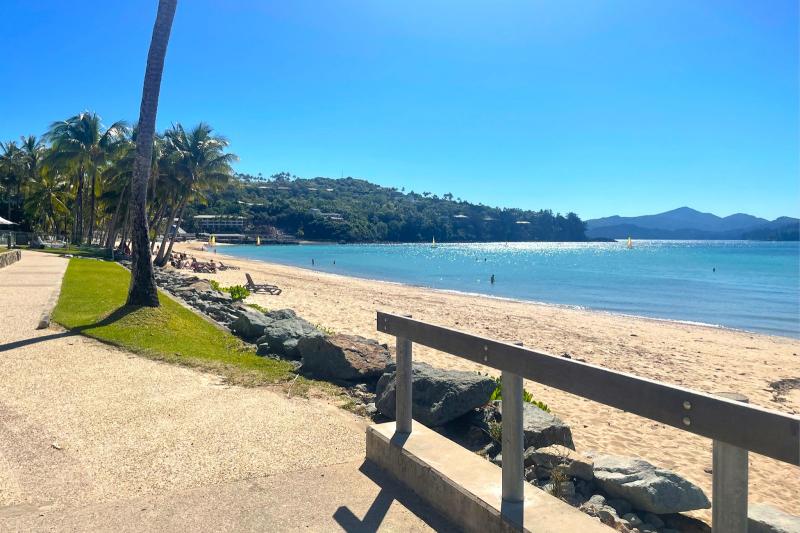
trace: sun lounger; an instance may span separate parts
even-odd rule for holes
[[[282,291],[280,288],[274,285],[266,284],[256,284],[249,273],[245,273],[247,281],[246,287],[250,292],[257,293],[261,292],[266,293],[273,295],[279,295]]]

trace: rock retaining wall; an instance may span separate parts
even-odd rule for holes
[[[11,250],[4,252],[0,252],[0,268],[3,268],[21,259],[21,250]]]

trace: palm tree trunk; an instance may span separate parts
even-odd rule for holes
[[[112,218],[112,223],[109,229],[109,234],[106,240],[105,247],[108,249],[112,249],[115,242],[115,238],[119,224],[121,208],[125,200],[125,194],[127,190],[127,185],[125,185],[122,190],[119,197],[115,212]]]
[[[183,199],[179,210],[177,216],[177,220],[175,223],[175,230],[172,234],[170,240],[168,248],[164,256],[163,260],[164,264],[169,258],[172,252],[173,246],[178,233],[183,212],[185,207],[186,201],[188,193]],[[169,221],[168,227],[171,228],[171,221]]]
[[[169,237],[169,233],[172,224],[182,203],[181,199],[174,206],[167,221],[159,251],[155,260],[154,264],[160,267],[165,265],[167,261],[166,252],[167,242]]]
[[[133,238],[133,253],[131,269],[131,282],[128,295],[127,304],[159,307],[158,295],[149,248],[149,239],[147,223],[147,189],[152,168],[152,157],[158,101],[165,57],[173,20],[178,0],[159,0],[158,10],[149,49],[141,103],[136,145],[136,153],[131,193],[131,208],[133,212],[132,230]]]
[[[96,184],[97,170],[96,166],[93,166],[90,194],[90,215],[88,233],[88,242],[91,246],[93,242],[95,223],[96,190]]]

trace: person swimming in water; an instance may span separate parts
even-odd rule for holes
[[[493,284],[495,283],[495,276],[496,275],[492,274],[490,279],[490,283]]]

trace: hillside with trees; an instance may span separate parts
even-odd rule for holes
[[[265,234],[275,228],[286,234],[302,239],[347,242],[429,242],[433,239],[443,242],[536,241],[585,241],[585,225],[577,215],[570,213],[565,216],[546,210],[533,211],[520,209],[491,207],[467,202],[448,194],[439,197],[426,191],[420,192],[384,187],[360,179],[350,178],[335,179],[325,178],[302,179],[282,172],[266,179],[241,173],[223,190],[209,193],[203,200],[187,207],[184,225],[187,232],[195,230],[191,215],[202,214],[244,215],[251,221],[250,231]]]

